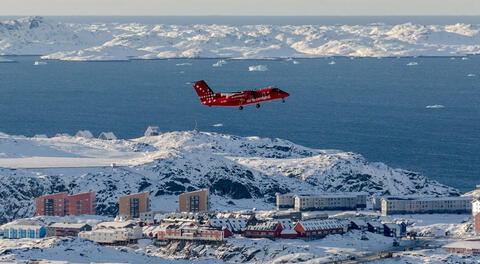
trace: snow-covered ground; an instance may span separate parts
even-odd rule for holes
[[[127,60],[131,58],[149,59],[170,58],[260,58],[298,57],[309,58],[327,56],[345,56],[368,57],[401,56],[460,56],[480,53],[480,25],[461,24],[447,25],[424,25],[408,23],[396,25],[377,24],[363,25],[305,25],[301,26],[285,25],[247,25],[241,26],[219,25],[151,25],[136,23],[81,24],[65,23],[39,17],[29,17],[0,23],[0,54],[13,55],[42,54],[44,59],[54,59],[78,61],[93,60]]]
[[[376,212],[368,211],[354,212],[335,213],[336,217],[363,219],[374,219],[387,222],[406,221],[408,225],[407,231],[416,231],[420,234],[429,235],[418,240],[400,240],[364,231],[353,230],[343,235],[330,235],[319,240],[307,241],[299,239],[279,239],[274,241],[267,239],[248,239],[237,235],[229,239],[223,244],[181,243],[173,242],[167,246],[157,247],[148,239],[142,239],[136,244],[127,246],[109,247],[101,246],[95,243],[76,238],[12,239],[0,239],[0,263],[21,263],[26,260],[37,259],[46,261],[66,261],[76,263],[104,262],[141,264],[146,263],[188,263],[192,261],[199,263],[325,263],[333,261],[375,255],[385,250],[394,252],[394,258],[381,260],[374,263],[478,263],[480,257],[468,256],[464,257],[446,253],[440,247],[445,244],[458,240],[474,237],[471,227],[471,217],[464,215],[434,214],[430,215],[407,215],[383,217]],[[93,223],[109,218],[95,216],[84,216],[80,217],[70,217],[69,221]],[[36,217],[28,220],[40,221],[45,223],[64,220],[57,217]],[[444,233],[435,234],[430,231],[443,229],[451,231],[446,237]],[[400,246],[394,246],[394,240],[400,242]],[[428,245],[429,249],[421,249],[421,245]]]
[[[359,154],[335,150],[310,149],[285,140],[253,137],[245,137],[194,131],[168,132],[157,136],[125,140],[103,140],[90,138],[63,136],[50,138],[36,137],[30,138],[0,134],[0,215],[0,222],[21,217],[30,217],[33,213],[33,199],[41,195],[62,191],[76,192],[97,191],[98,214],[115,215],[117,196],[143,191],[151,192],[152,208],[160,210],[174,210],[178,205],[175,196],[183,192],[205,188],[209,188],[215,199],[212,199],[213,209],[220,211],[230,208],[239,209],[272,209],[275,192],[303,192],[308,189],[312,194],[323,192],[362,191],[374,194],[434,194],[443,195],[458,194],[458,191],[414,172],[391,168],[384,164],[369,162]]]

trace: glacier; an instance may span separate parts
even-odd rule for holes
[[[177,194],[207,187],[212,193],[213,210],[220,211],[230,208],[243,209],[261,208],[272,209],[275,192],[309,192],[313,193],[362,191],[372,194],[406,194],[459,195],[458,190],[441,184],[418,173],[389,167],[382,163],[368,161],[359,154],[337,150],[323,150],[307,148],[283,139],[236,136],[209,132],[189,131],[175,131],[153,136],[131,139],[105,140],[61,135],[51,138],[14,136],[0,133],[0,222],[34,215],[33,198],[43,195],[63,191],[75,193],[93,190],[97,191],[97,213],[112,216],[118,212],[117,196],[148,190],[151,194],[153,210],[176,210]]]
[[[379,24],[357,25],[241,25],[237,26],[212,24],[180,25],[128,23],[94,23],[88,24],[59,22],[49,18],[37,17],[28,17],[0,22],[0,55],[42,55],[42,59],[51,59],[75,61],[99,61],[143,59],[194,58],[227,58],[250,59],[285,58],[313,58],[329,56],[371,57],[428,56],[464,56],[470,54],[480,54],[480,24],[426,25],[408,23],[396,25]]]

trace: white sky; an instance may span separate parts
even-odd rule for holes
[[[0,15],[127,15],[223,15],[348,15],[377,15],[381,16],[390,15],[480,15],[480,0],[0,0]]]

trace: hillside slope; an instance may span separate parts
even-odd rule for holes
[[[113,216],[117,210],[116,200],[118,196],[141,191],[148,191],[153,195],[152,204],[155,209],[175,208],[173,195],[206,187],[219,199],[255,199],[272,203],[275,192],[325,192],[362,191],[374,194],[458,194],[458,191],[413,172],[391,168],[381,163],[370,163],[358,154],[343,151],[310,149],[285,140],[253,137],[244,137],[195,131],[168,132],[157,136],[126,140],[109,141],[74,137],[28,138],[0,134],[0,163],[4,167],[21,163],[26,159],[37,165],[36,159],[48,160],[50,167],[13,169],[9,168],[0,169],[0,220],[4,221],[33,214],[33,199],[39,195],[62,191],[79,192],[97,190],[98,213]],[[135,165],[125,166],[96,166],[97,163],[80,162],[78,167],[63,167],[62,162],[56,167],[55,160],[65,157],[95,160],[99,159]],[[253,201],[250,206],[257,207]]]

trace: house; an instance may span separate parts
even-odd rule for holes
[[[282,227],[282,230],[280,234],[280,238],[289,239],[298,237],[298,235],[297,231],[294,230],[295,225],[293,221],[290,219],[279,219],[278,221]]]
[[[89,192],[71,195],[66,192],[62,192],[38,197],[35,200],[36,215],[53,216],[78,215],[82,215],[86,214],[91,215],[95,215],[96,211],[96,192]]]
[[[248,225],[243,233],[243,236],[251,238],[269,238],[274,239],[279,238],[281,237],[281,233],[283,229],[281,224],[277,221],[268,221],[264,222],[260,222],[255,224],[249,225]]]
[[[147,226],[143,226],[142,229],[143,236],[149,238],[157,237],[159,231],[161,230],[162,226],[154,225],[145,225]]]
[[[350,221],[350,229],[352,229],[364,231],[368,231],[368,224],[363,220],[358,219],[354,219]]]
[[[14,222],[8,223],[0,227],[0,232],[3,238],[17,239],[24,238],[41,238],[45,237],[46,233],[45,227],[41,224],[31,221],[16,221]]]
[[[338,220],[329,219],[325,220],[312,220],[300,221],[295,225],[294,230],[298,233],[298,237],[302,237],[309,240],[319,238],[325,237],[326,235],[333,234],[342,234],[348,232],[348,223],[344,221]]]
[[[404,237],[406,233],[406,225],[402,223],[402,224],[387,223],[385,224],[384,225],[384,236],[391,237]]]
[[[149,126],[146,130],[144,134],[145,137],[153,136],[157,136],[160,135],[160,131],[158,126]]]
[[[367,223],[368,228],[367,231],[378,234],[380,234],[384,235],[384,225],[378,222],[372,221],[371,221]]]
[[[183,193],[178,196],[179,200],[179,212],[205,212],[210,210],[209,191],[208,189],[201,189],[203,190],[192,191],[194,192]]]
[[[78,234],[78,237],[93,241],[102,244],[110,244],[114,245],[119,244],[123,244],[136,243],[137,240],[143,237],[142,227],[138,226],[134,221],[128,220],[126,221],[122,221],[102,222],[96,225],[93,230],[89,231],[83,231]]]
[[[240,234],[240,233],[244,232],[248,224],[248,219],[242,218],[212,218],[208,220],[208,224],[213,227],[220,228],[224,228],[234,233]]]
[[[160,211],[148,211],[146,212],[142,212],[139,214],[139,218],[140,222],[144,223],[145,224],[155,224],[159,223],[155,220],[155,216],[164,213]]]
[[[212,242],[220,242],[232,234],[228,231],[220,228],[214,228],[209,226],[203,225],[199,225],[192,223],[179,223],[177,224],[170,224],[161,226],[158,230],[157,237],[158,241],[183,240],[197,241]]]
[[[141,213],[148,212],[150,211],[150,205],[149,192],[143,192],[141,193],[137,193],[123,196],[119,197],[119,216],[125,217],[129,219],[139,218]]]
[[[81,130],[79,131],[75,134],[75,138],[76,137],[89,138],[87,139],[93,138],[93,134],[88,130]]]
[[[72,236],[70,237],[78,236],[78,233],[84,231],[91,231],[92,229],[93,228],[89,225],[84,223],[53,223],[46,227],[46,236],[49,237],[55,236],[59,237]]]
[[[100,133],[100,134],[98,138],[102,140],[116,140],[117,138],[113,132],[104,132]]]
[[[162,219],[162,223],[182,223],[186,222],[190,223],[201,224],[205,223],[207,220],[207,215],[199,213],[179,213],[175,212],[173,213],[165,214]]]
[[[451,254],[461,254],[476,255],[480,255],[480,240],[476,239],[477,240],[470,240],[458,241],[442,246],[443,249],[447,252]]]

